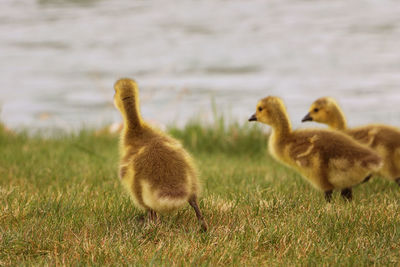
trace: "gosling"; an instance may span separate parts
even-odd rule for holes
[[[154,129],[144,122],[140,114],[139,105],[138,87],[135,81],[125,78],[117,81],[114,86],[115,91],[114,104],[122,114],[124,126],[120,138],[120,159],[119,176],[123,185],[130,194],[135,205],[140,209],[147,211],[149,220],[157,221],[157,213],[171,212],[180,208],[187,203],[192,206],[203,231],[207,231],[207,225],[199,208],[197,198],[200,190],[200,186],[194,164],[192,159],[179,142],[161,131]]]
[[[381,167],[382,161],[380,157],[370,149],[359,144],[349,137],[339,132],[334,131],[314,129],[300,130],[293,131],[283,102],[280,98],[269,96],[259,101],[257,105],[256,113],[250,117],[249,121],[258,121],[272,126],[272,132],[269,138],[269,152],[275,159],[299,172],[302,176],[316,188],[324,192],[326,201],[330,203],[332,196],[333,189],[339,189],[343,198],[349,201],[352,199],[352,187],[360,183],[372,172],[376,171]]]
[[[372,124],[350,129],[347,127],[347,123],[344,114],[338,104],[333,98],[327,97],[322,97],[324,98],[317,99],[311,106],[307,115],[302,120],[302,122],[309,121],[313,121],[326,124],[332,129],[341,131],[363,144],[367,145],[382,157],[383,161],[383,166],[378,173],[379,175],[384,177],[389,180],[394,181],[400,186],[400,130],[394,127],[380,124]]]

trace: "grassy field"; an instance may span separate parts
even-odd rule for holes
[[[203,183],[203,195],[199,204],[209,225],[208,233],[201,233],[193,211],[189,206],[174,214],[162,217],[162,222],[157,224],[144,223],[140,221],[142,213],[135,208],[121,186],[117,177],[118,152],[117,147],[118,137],[107,135],[97,135],[88,130],[74,135],[60,134],[55,138],[47,139],[40,136],[29,136],[24,133],[13,135],[0,129],[0,265],[179,265],[203,266],[234,265],[238,266],[301,265],[389,265],[398,266],[400,262],[400,189],[396,184],[377,178],[354,189],[354,202],[346,203],[335,193],[332,204],[326,204],[322,193],[316,191],[298,175],[277,163],[266,153],[267,139],[260,129],[249,125],[224,127],[222,121],[209,128],[195,122],[190,123],[183,129],[170,129],[171,133],[182,141],[196,159]]]

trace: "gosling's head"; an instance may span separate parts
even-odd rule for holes
[[[318,99],[310,106],[309,112],[302,120],[302,122],[311,121],[319,122],[322,123],[329,124],[332,117],[334,113],[338,108],[337,102],[332,98],[330,97],[323,97]]]
[[[283,102],[280,98],[272,96],[269,96],[259,101],[256,108],[256,113],[253,114],[249,119],[249,121],[258,121],[272,126],[273,125],[278,122],[281,118],[281,114],[284,114],[285,110],[285,107]]]
[[[136,83],[136,82],[131,79],[127,78],[122,78],[117,81],[114,86],[115,91],[114,100],[114,104],[118,110],[123,111],[124,109],[124,103],[134,103],[137,101],[138,95],[138,87]]]

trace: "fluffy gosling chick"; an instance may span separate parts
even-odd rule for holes
[[[192,158],[183,148],[179,142],[166,134],[162,132],[152,128],[142,120],[139,108],[139,100],[137,83],[130,79],[119,79],[114,86],[115,90],[114,103],[117,108],[122,114],[124,125],[120,139],[120,167],[119,176],[123,185],[128,191],[137,207],[147,211],[150,220],[157,220],[157,213],[169,212],[178,209],[188,202],[193,208],[203,231],[207,231],[207,225],[198,206],[197,197],[199,193],[200,187]]]
[[[258,121],[272,126],[272,132],[269,138],[269,152],[274,158],[297,171],[316,188],[325,192],[325,199],[330,202],[333,190],[340,189],[343,197],[348,200],[352,200],[352,187],[362,182],[366,176],[380,168],[382,160],[377,154],[370,149],[359,144],[349,137],[339,132],[334,131],[314,129],[300,130],[293,131],[283,102],[280,98],[270,96],[263,99],[258,102],[256,112],[248,121]]]
[[[304,117],[302,121],[313,121],[326,124],[332,129],[339,130],[345,133],[361,143],[367,145],[378,153],[382,158],[384,163],[382,168],[380,169],[379,174],[387,179],[394,181],[400,186],[400,130],[394,127],[384,125],[376,124],[367,125],[349,129],[347,126],[346,120],[344,114],[338,104],[333,98],[328,97],[324,97],[316,100],[311,106],[308,114]]]

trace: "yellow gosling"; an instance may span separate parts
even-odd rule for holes
[[[258,102],[256,112],[248,121],[258,121],[272,126],[272,132],[269,138],[269,152],[274,158],[297,171],[317,189],[325,192],[325,199],[330,202],[333,190],[337,189],[341,190],[341,195],[348,200],[352,200],[352,187],[362,182],[370,173],[378,170],[382,164],[381,158],[373,151],[367,147],[360,144],[349,137],[337,131],[322,130],[318,129],[297,130],[293,131],[283,102],[280,98],[270,96],[263,99]]]
[[[170,212],[180,208],[188,202],[193,208],[203,231],[207,231],[207,225],[198,206],[197,198],[200,191],[200,187],[195,167],[192,159],[179,142],[161,131],[152,128],[142,120],[139,108],[139,98],[137,85],[132,79],[120,79],[115,84],[114,104],[121,113],[123,118],[123,128],[120,138],[120,161],[119,176],[123,185],[130,194],[136,206],[141,209],[147,211],[149,219],[155,221],[158,213]]]
[[[332,129],[339,130],[350,136],[361,143],[367,145],[378,153],[383,158],[383,166],[378,173],[379,174],[387,179],[394,181],[400,186],[400,129],[390,126],[378,124],[372,124],[349,129],[347,126],[346,120],[344,114],[338,104],[333,98],[327,97],[322,97],[324,98],[317,99],[311,106],[308,114],[304,117],[302,121],[313,121],[326,124]]]

